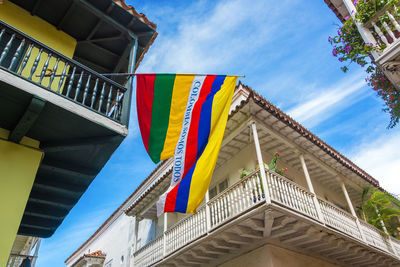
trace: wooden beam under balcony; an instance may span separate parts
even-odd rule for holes
[[[46,163],[42,163],[39,168],[42,170],[68,176],[73,176],[82,178],[87,179],[91,179],[98,174],[95,170],[90,170],[82,167],[78,168],[76,167],[73,169],[58,165],[59,166],[52,164]],[[62,165],[67,165],[65,164],[64,164]]]
[[[119,34],[119,35],[107,37],[92,39],[80,40],[76,43],[81,44],[88,44],[96,42],[113,41],[121,39],[124,35],[123,34]]]
[[[25,135],[26,135],[38,118],[44,107],[46,102],[44,100],[34,97],[33,96],[30,103],[26,109],[25,112],[9,135],[8,140],[13,141],[11,142],[19,143]]]
[[[103,145],[121,141],[121,136],[105,136],[103,137],[95,137],[87,138],[73,139],[67,140],[60,142],[49,142],[41,144],[41,148],[47,153],[62,152],[68,151],[83,150],[87,149],[92,148],[98,145]]]
[[[58,30],[62,29],[62,28],[64,24],[67,20],[68,18],[72,13],[75,7],[75,3],[73,2],[72,2],[67,9],[67,10],[62,17],[59,22],[56,26],[56,27]]]
[[[32,9],[30,13],[31,13],[32,16],[34,16],[37,12],[38,11],[41,4],[43,0],[37,0]]]

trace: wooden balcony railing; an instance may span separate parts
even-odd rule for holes
[[[135,266],[149,266],[153,264],[163,258],[163,241],[164,237],[162,234],[161,236],[153,240],[139,249],[135,252]]]
[[[199,209],[197,214],[189,216],[171,227],[162,235],[138,250],[134,254],[134,260],[135,266],[147,266],[159,262],[165,257],[214,230],[232,219],[241,215],[266,202],[259,169],[250,174],[231,186],[209,201]],[[272,203],[299,213],[355,239],[391,254],[395,256],[400,255],[400,241],[394,239],[374,227],[363,221],[359,223],[357,218],[349,213],[322,199],[283,176],[267,170],[267,186]],[[323,219],[318,217],[317,209],[321,209]]]
[[[375,44],[385,48],[381,51],[381,55],[382,54],[389,50],[400,38],[400,22],[399,18],[397,14],[399,7],[392,5],[387,5],[381,10],[375,13],[364,25],[365,28],[370,31],[372,35],[375,39]]]
[[[323,213],[324,220],[326,224],[338,230],[358,239],[363,239],[357,225],[356,218],[349,213],[338,208],[334,205],[320,198],[318,198],[322,213]]]
[[[206,210],[205,206],[199,208],[197,214],[192,216],[187,217],[174,225],[170,229],[165,232],[166,244],[166,254],[169,254],[174,251],[182,247],[188,243],[198,238],[207,232],[206,217]]]
[[[230,219],[247,210],[265,200],[263,189],[261,185],[261,180],[259,179],[258,172],[253,172],[240,181],[234,184],[209,201],[207,204],[210,210],[211,228],[215,228]]]
[[[0,20],[0,68],[37,85],[44,89],[52,92],[115,121],[121,122],[122,105],[128,105],[131,103],[124,103],[124,95],[127,89],[114,81],[67,57],[34,39]]]

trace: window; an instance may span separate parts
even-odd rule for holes
[[[210,199],[214,198],[217,194],[217,187],[215,186],[209,190],[209,199]]]
[[[225,190],[228,186],[228,181],[226,178],[223,182],[219,183],[219,193],[220,193]]]
[[[219,186],[215,186],[210,189],[209,190],[209,199],[211,199],[215,197],[218,194],[225,190],[228,186],[228,179],[226,179],[224,180],[217,185]]]

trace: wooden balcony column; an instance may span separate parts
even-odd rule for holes
[[[168,229],[168,214],[166,211],[164,214],[164,219],[163,236],[163,255],[165,258],[166,254],[166,240],[167,240],[166,236],[166,232]]]
[[[365,43],[370,43],[377,44],[377,42],[375,38],[372,34],[362,23],[358,22],[355,20],[356,8],[353,2],[353,0],[343,0],[343,2],[347,9],[350,15],[354,20],[359,32],[363,39]],[[378,53],[375,51],[371,51],[372,56],[376,59],[379,57]]]
[[[310,176],[308,171],[304,157],[305,156],[301,153],[297,153],[299,154],[299,159],[301,163],[302,168],[304,173],[307,184],[308,189],[313,195],[313,200],[318,216],[319,220],[324,223],[325,223],[324,218],[322,213],[321,208],[315,193],[314,188],[312,184]]]
[[[347,190],[343,179],[340,179],[340,185],[343,193],[345,197],[347,203],[352,215],[356,218],[356,223],[363,241],[366,241],[366,239],[361,227],[361,225],[355,211],[350,198]]]
[[[261,182],[263,186],[264,190],[265,197],[266,203],[271,203],[271,199],[269,195],[269,193],[267,181],[266,174],[264,166],[264,162],[262,157],[261,148],[259,141],[256,125],[254,121],[251,121],[250,123],[254,141],[257,157],[258,162],[260,171],[261,178]]]
[[[208,232],[211,228],[211,213],[210,206],[208,204],[210,199],[209,196],[209,190],[207,190],[206,193],[205,197],[206,207],[206,229]]]
[[[133,252],[134,254],[137,250],[137,245],[138,233],[138,229],[139,223],[141,219],[138,215],[136,216],[135,217],[134,233],[133,248]]]

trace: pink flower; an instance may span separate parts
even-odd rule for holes
[[[355,0],[354,3],[355,6],[357,6],[358,2],[358,0]]]
[[[333,56],[337,57],[337,53],[336,49],[333,49],[332,52]]]
[[[280,152],[276,152],[275,154],[279,156],[280,156]]]
[[[350,17],[350,16],[348,16],[344,18],[346,19],[344,20],[348,20]]]

